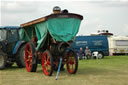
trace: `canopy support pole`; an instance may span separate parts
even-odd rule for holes
[[[60,60],[58,69],[55,80],[57,80],[59,75],[60,70],[62,62],[62,57],[60,57]]]

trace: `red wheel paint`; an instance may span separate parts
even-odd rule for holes
[[[72,74],[75,70],[76,60],[74,59],[76,59],[72,52],[70,51],[67,55],[67,69],[70,74]]]
[[[42,66],[44,73],[44,74],[48,76],[50,74],[51,70],[51,65],[50,54],[49,56],[47,52],[45,52],[42,57]]]
[[[25,62],[27,71],[30,72],[32,67],[32,50],[29,43],[27,43],[25,50]]]

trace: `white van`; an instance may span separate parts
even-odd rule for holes
[[[109,54],[110,56],[117,55],[126,55],[127,54],[128,56],[128,36],[110,36],[109,38],[108,36],[109,50]]]

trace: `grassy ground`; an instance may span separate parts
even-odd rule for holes
[[[107,56],[103,59],[97,60],[83,60],[79,61],[79,66],[77,74],[73,75],[70,75],[66,70],[62,72],[61,70],[59,78],[60,79],[56,80],[55,79],[56,72],[54,72],[52,77],[49,77],[44,75],[42,70],[41,65],[38,65],[38,67],[37,72],[33,73],[31,73],[27,72],[25,68],[18,68],[15,66],[11,67],[13,68],[8,68],[4,70],[0,70],[0,85],[128,85],[128,56]]]

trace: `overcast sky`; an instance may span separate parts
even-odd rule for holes
[[[55,1],[51,0],[47,1],[35,1],[30,0],[26,1],[22,0],[1,0],[0,5],[1,11],[0,15],[1,15],[0,21],[0,25],[4,26],[8,25],[10,26],[19,25],[29,21],[32,20],[45,16],[52,13],[52,10],[54,6],[60,6],[62,10],[63,9],[67,9],[72,13],[76,13],[80,14],[84,16],[84,20],[81,23],[80,29],[78,35],[86,35],[97,32],[97,30],[108,30],[116,35],[128,35],[128,1],[126,0],[111,0],[107,1],[103,0],[97,1],[90,0],[92,1],[86,0],[88,1],[71,1],[69,2],[68,0],[64,1],[59,1],[61,0]]]

